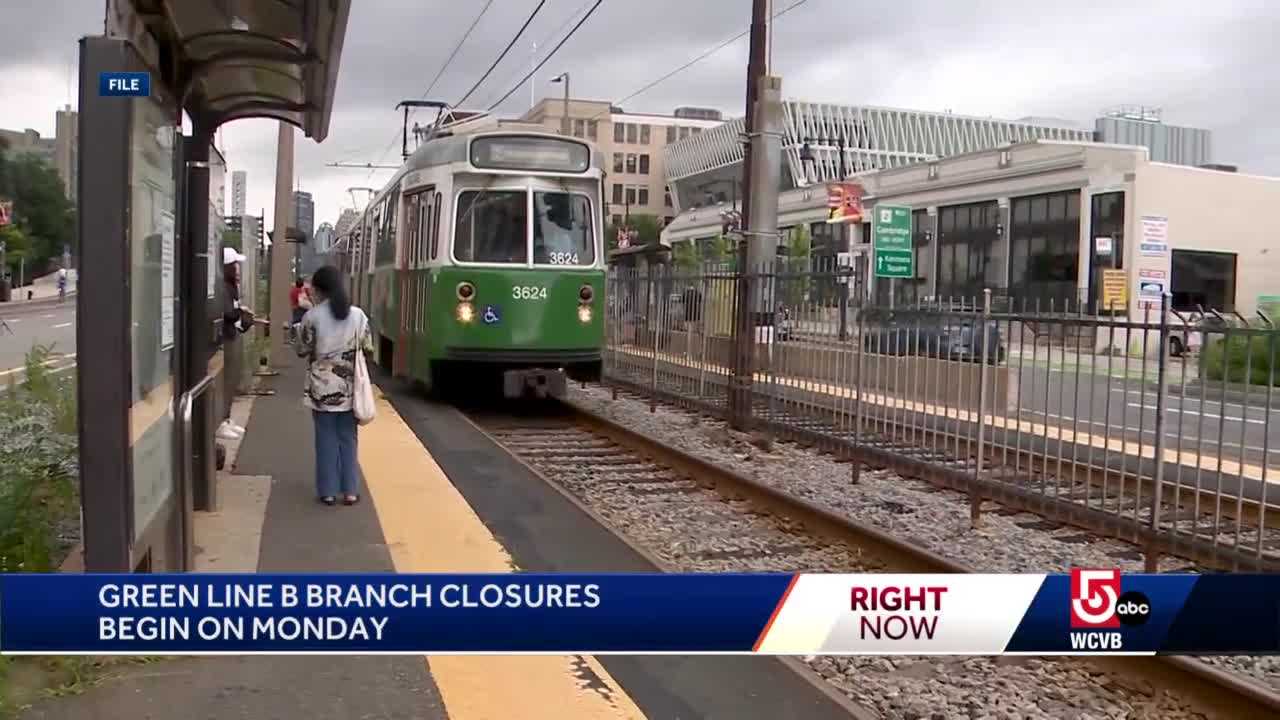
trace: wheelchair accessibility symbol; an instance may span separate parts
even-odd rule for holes
[[[499,309],[493,305],[486,305],[482,315],[482,320],[485,324],[490,325],[498,324],[501,320]]]

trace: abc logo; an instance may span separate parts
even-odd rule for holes
[[[1115,611],[1121,623],[1126,626],[1139,626],[1147,622],[1151,614],[1151,607],[1149,599],[1143,593],[1134,591],[1124,593],[1119,597]]]

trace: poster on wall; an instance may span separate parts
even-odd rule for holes
[[[1140,270],[1137,279],[1139,307],[1145,309],[1159,309],[1167,286],[1167,275],[1164,271],[1152,270]]]
[[[220,160],[215,149],[209,165],[209,186],[210,190],[207,251],[208,255],[206,279],[207,283],[206,291],[208,299],[214,299],[217,280],[221,266],[221,241],[225,223],[223,215],[225,192],[225,166]]]
[[[1152,257],[1165,257],[1169,254],[1168,235],[1168,221],[1166,217],[1158,216],[1142,216],[1141,221],[1140,252],[1143,256]]]
[[[158,224],[161,238],[160,268],[161,272],[160,317],[160,347],[162,351],[172,348],[175,342],[175,309],[174,305],[175,289],[174,215],[165,209],[161,214]]]

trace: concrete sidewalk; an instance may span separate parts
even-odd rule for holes
[[[170,660],[132,667],[77,696],[41,701],[19,717],[44,720],[113,720],[117,718],[192,720],[213,718],[339,720],[354,718],[433,720],[447,717],[423,657],[363,656],[316,656],[312,657],[214,657]],[[255,570],[262,572],[383,572],[395,570],[372,502],[333,508],[320,505],[315,499],[312,420],[300,402],[303,372],[300,360],[267,381],[277,394],[255,399],[243,441],[235,451],[233,474],[222,474],[220,523],[198,516],[197,559],[209,571],[237,571],[235,560],[247,539],[261,532]],[[220,532],[209,532],[210,524],[221,526]]]

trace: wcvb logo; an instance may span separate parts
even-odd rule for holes
[[[1085,569],[1073,568],[1071,574],[1071,627],[1095,629],[1116,628],[1121,625],[1132,626],[1144,624],[1150,617],[1152,605],[1144,593],[1134,591],[1121,594],[1120,570],[1116,569]]]
[[[1073,568],[1071,574],[1071,628],[1112,628],[1119,627],[1120,621],[1116,611],[1119,601],[1121,585],[1120,578],[1120,571],[1116,569],[1105,570]]]

